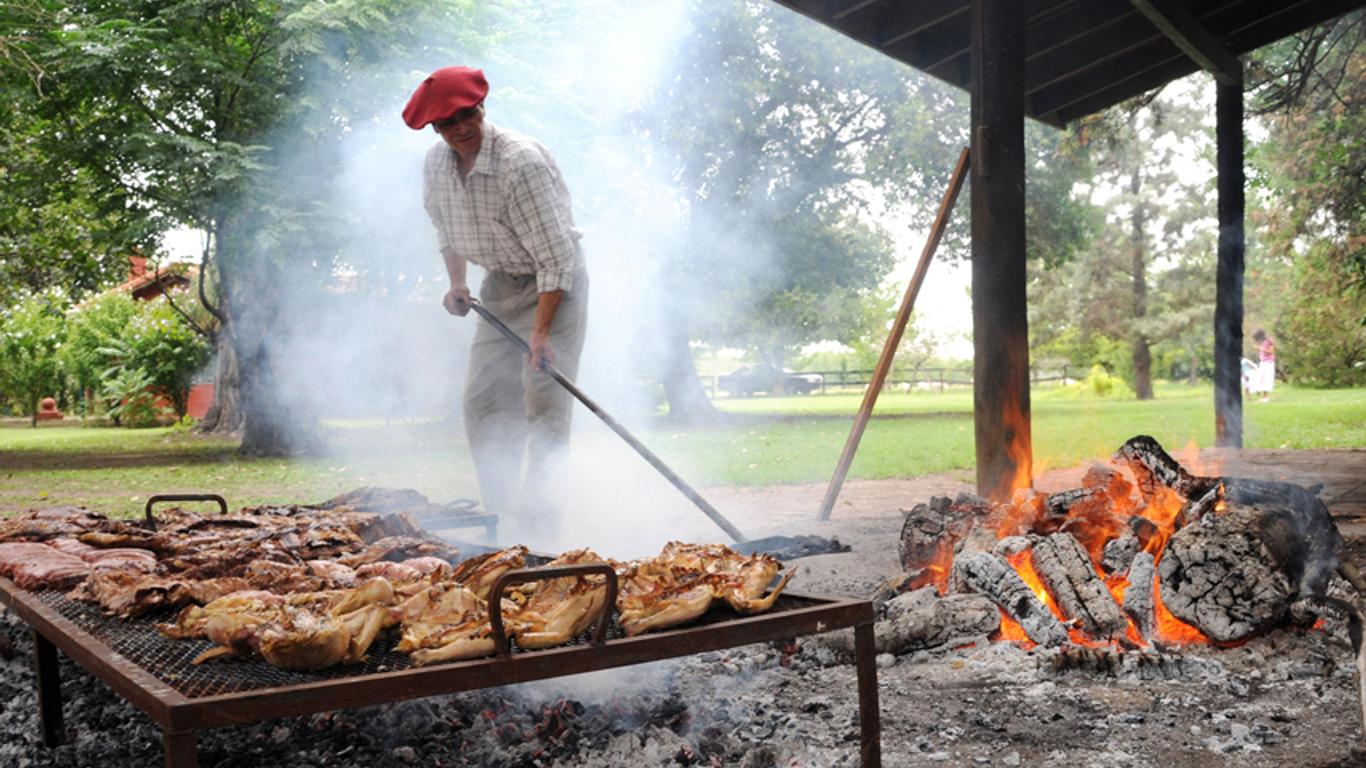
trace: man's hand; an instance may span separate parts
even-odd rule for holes
[[[533,370],[546,372],[549,366],[553,366],[555,361],[555,354],[550,341],[549,334],[533,330],[528,343],[530,351],[526,360]]]
[[[467,286],[461,285],[453,285],[444,296],[442,300],[443,307],[451,314],[462,317],[469,313],[471,295]]]

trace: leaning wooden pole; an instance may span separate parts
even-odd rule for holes
[[[914,274],[908,286],[853,425],[819,511],[818,519],[823,521],[829,518],[847,475],[879,394],[885,382],[931,260],[945,230],[970,164],[970,149],[963,148]]]

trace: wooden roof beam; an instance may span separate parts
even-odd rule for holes
[[[882,0],[827,0],[827,16],[830,21],[837,21],[845,17],[859,12],[881,1]]]
[[[919,33],[956,16],[966,15],[972,4],[961,0],[924,0],[915,4],[912,9],[906,9],[904,13],[910,23],[888,30],[877,39],[878,46],[884,49],[908,39]]]
[[[1184,53],[1197,63],[1200,67],[1212,73],[1216,80],[1223,84],[1242,86],[1242,66],[1236,56],[1216,37],[1212,34],[1182,5],[1173,0],[1129,0],[1132,4]]]

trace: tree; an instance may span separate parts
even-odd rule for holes
[[[1267,324],[1278,339],[1278,365],[1293,381],[1316,386],[1359,386],[1366,383],[1366,12],[1360,11],[1260,50],[1249,61],[1252,112],[1261,115],[1268,129],[1266,139],[1250,151],[1256,207],[1249,216],[1260,228],[1261,241],[1269,256],[1289,266],[1288,292],[1284,281],[1277,286],[1281,297]]]
[[[1201,340],[1197,325],[1213,301],[1210,293],[1185,284],[1182,290],[1155,293],[1153,284],[1158,274],[1174,286],[1209,267],[1212,244],[1206,223],[1212,211],[1209,184],[1182,181],[1176,170],[1189,161],[1181,156],[1189,136],[1209,134],[1197,107],[1186,97],[1148,96],[1104,113],[1086,123],[1079,134],[1096,169],[1092,189],[1106,197],[1107,217],[1095,240],[1059,275],[1036,277],[1034,292],[1039,344],[1047,345],[1051,335],[1075,325],[1080,332],[1072,338],[1099,357],[1074,363],[1103,361],[1111,347],[1106,340],[1122,340],[1128,345],[1128,357],[1119,368],[1131,378],[1137,399],[1152,399],[1154,345],[1183,334],[1189,344]],[[1179,263],[1185,271],[1169,273]]]
[[[376,82],[402,91],[419,47],[406,45],[430,28],[450,29],[449,45],[467,43],[481,4],[466,0],[431,3],[414,0],[240,2],[236,0],[178,3],[140,0],[71,4],[35,0],[24,8],[32,18],[32,34],[7,44],[42,74],[43,90],[34,92],[35,114],[57,128],[39,136],[39,150],[89,171],[108,194],[122,194],[128,215],[162,228],[180,224],[203,230],[209,237],[202,274],[215,273],[219,295],[211,309],[222,323],[219,341],[219,398],[211,424],[219,430],[242,430],[242,452],[279,455],[313,444],[307,409],[294,407],[289,388],[278,385],[277,374],[288,363],[272,345],[270,328],[286,309],[286,287],[317,284],[330,278],[341,248],[321,194],[336,179],[338,141],[355,121],[370,118],[381,105],[373,97]]]
[[[758,347],[780,367],[782,354],[797,344],[820,339],[850,337],[857,305],[875,290],[893,263],[889,237],[872,218],[869,189],[875,189],[892,205],[947,179],[951,156],[933,112],[954,102],[949,93],[908,70],[771,4],[732,0],[723,4],[694,2],[690,7],[690,27],[674,56],[677,68],[661,83],[639,114],[638,126],[652,138],[654,160],[676,184],[685,205],[685,229],[678,246],[666,254],[665,282],[671,287],[663,321],[662,377],[673,416],[684,419],[704,417],[710,410],[692,364],[688,343],[693,338]]]
[[[62,297],[54,293],[29,296],[11,308],[0,310],[0,393],[20,405],[24,412],[30,414],[32,426],[36,426],[40,398],[58,395],[62,384],[62,368],[59,354],[65,332]]]

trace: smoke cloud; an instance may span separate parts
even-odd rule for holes
[[[269,357],[301,423],[312,419],[427,420],[427,428],[414,427],[414,441],[431,439],[430,419],[445,419],[447,435],[464,445],[459,405],[476,317],[452,318],[438,304],[448,284],[432,227],[421,204],[422,158],[438,137],[430,131],[411,131],[399,116],[412,88],[433,69],[458,63],[484,68],[490,82],[486,121],[534,137],[553,153],[570,189],[592,285],[588,334],[577,383],[602,406],[635,433],[648,426],[658,409],[658,394],[647,383],[659,335],[657,306],[679,298],[689,286],[665,285],[661,279],[662,255],[679,242],[685,204],[650,160],[648,140],[632,128],[631,114],[666,74],[687,22],[682,0],[624,4],[604,0],[526,11],[541,15],[527,26],[512,25],[484,49],[411,60],[412,50],[442,50],[436,41],[409,45],[408,82],[359,97],[378,106],[372,119],[351,124],[337,147],[324,151],[278,152],[296,158],[273,175],[280,181],[317,175],[297,172],[306,163],[337,163],[336,193],[314,202],[329,231],[302,234],[334,242],[348,258],[318,289],[317,264],[301,257],[287,272],[265,279],[260,289],[277,292],[278,315],[254,319],[269,328]],[[522,542],[551,551],[590,546],[615,558],[652,554],[671,538],[724,540],[724,535],[591,414],[576,404],[565,492],[569,501],[561,531],[518,538]],[[467,474],[453,472],[433,500],[479,496]],[[643,436],[684,478],[693,474],[652,437]],[[763,244],[754,244],[748,271],[762,270]],[[468,282],[476,291],[483,274],[472,264]],[[307,144],[282,137],[282,147]],[[300,189],[302,200],[317,192]]]

